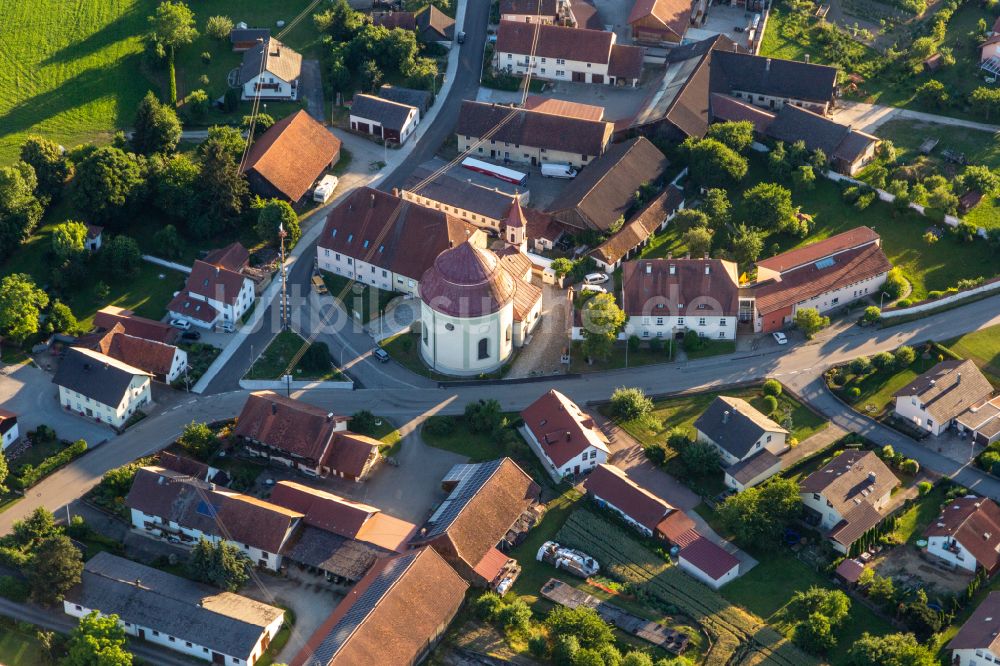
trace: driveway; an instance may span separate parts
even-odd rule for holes
[[[535,277],[535,282],[541,286],[543,291],[542,318],[530,336],[530,342],[521,348],[507,377],[514,378],[559,374],[566,374],[568,366],[561,363],[562,354],[569,344],[569,309],[566,303],[566,292],[554,285],[542,284],[539,278]]]
[[[1000,131],[1000,125],[983,123],[894,107],[882,105],[840,100],[833,112],[833,119],[840,123],[852,126],[863,131],[872,132],[889,120],[897,120],[904,119],[967,128],[979,131],[994,133]]]
[[[319,61],[312,59],[306,59],[302,61],[300,84],[300,96],[305,99],[308,112],[314,119],[324,124],[329,120],[325,118],[325,108]]]

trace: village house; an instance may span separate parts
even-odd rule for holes
[[[219,485],[226,486],[232,481],[226,472],[186,456],[176,455],[164,450],[157,455],[157,463],[160,467],[186,475],[198,480]]]
[[[85,242],[85,248],[92,253],[96,252],[101,248],[103,240],[103,227],[90,224],[86,224],[87,230]]]
[[[254,565],[279,572],[282,562],[282,552],[302,518],[303,514],[249,496],[226,490],[159,466],[146,466],[138,470],[124,505],[130,510],[132,527],[147,536],[158,538],[175,538],[190,547],[203,538],[213,543],[229,542],[247,556]]]
[[[610,464],[600,464],[593,470],[584,483],[584,489],[597,505],[615,512],[631,526],[646,536],[667,540],[672,532],[671,524],[677,523],[676,517],[680,512],[676,508],[639,485],[622,470]]]
[[[689,331],[694,331],[702,338],[735,340],[736,336],[739,302],[738,268],[734,262],[718,259],[680,259],[666,258],[629,261],[622,265],[622,291],[621,306],[628,318],[623,335],[627,337],[635,335],[644,340],[655,338],[667,339],[680,338]]]
[[[496,71],[519,76],[531,73],[532,77],[545,80],[625,86],[636,86],[641,75],[643,60],[643,48],[616,44],[617,36],[612,32],[540,23],[501,20],[494,49],[493,67]]]
[[[972,360],[944,360],[894,393],[894,414],[918,428],[936,436],[943,433],[962,418],[973,414],[972,410],[992,398],[994,388]]]
[[[170,384],[179,379],[188,368],[186,351],[176,346],[127,334],[122,323],[116,323],[106,332],[80,338],[76,346],[85,347],[126,364],[152,374],[155,380]]]
[[[559,23],[569,10],[569,3],[565,0],[500,0],[499,5],[500,21],[510,21],[522,23],[530,23],[553,24]]]
[[[442,211],[405,201],[396,195],[367,187],[361,187],[352,191],[329,213],[322,233],[317,242],[317,265],[319,269],[355,280],[383,290],[418,295],[418,281],[443,251],[468,241],[480,247],[486,247],[486,234],[474,226]]]
[[[273,37],[269,37],[244,51],[242,65],[236,71],[236,86],[241,88],[241,97],[244,101],[256,99],[296,101],[299,96],[299,83],[302,67],[302,56]]]
[[[270,37],[270,30],[266,28],[248,28],[246,23],[241,22],[230,31],[230,40],[233,52],[243,52],[252,48],[262,42],[267,41]]]
[[[237,243],[208,254],[204,260],[195,260],[183,290],[177,293],[168,305],[167,310],[171,315],[185,320],[198,327],[211,329],[218,325],[230,332],[255,302],[256,296],[254,282],[243,272],[248,260],[248,254],[242,246]]]
[[[403,11],[391,11],[375,12],[371,15],[373,24],[385,27],[390,30],[398,28],[403,30],[412,31],[416,31],[416,22],[413,12]]]
[[[540,488],[510,457],[492,461],[454,466],[442,480],[442,487],[448,494],[409,543],[413,547],[431,546],[469,583],[478,587],[495,588],[503,578],[520,570],[505,552],[517,545],[534,522],[534,514],[531,510],[538,501]]]
[[[631,28],[633,40],[637,43],[658,46],[673,46],[681,44],[692,21],[693,8],[691,0],[636,0],[628,18],[628,23]]]
[[[1000,591],[991,591],[960,628],[956,635],[944,647],[952,652],[948,663],[952,666],[983,666],[987,664],[1000,662]]]
[[[423,119],[433,102],[434,97],[431,91],[421,90],[386,84],[381,84],[377,97],[417,108],[419,113],[419,119]]]
[[[985,399],[974,405],[955,419],[960,431],[968,432],[975,443],[984,446],[988,446],[1000,440],[1000,396],[989,399]]]
[[[927,540],[926,553],[941,560],[951,567],[973,573],[982,567],[991,577],[1000,567],[1000,507],[993,500],[970,495],[951,501],[942,511],[939,517],[926,528],[923,535]]]
[[[537,399],[520,413],[524,423],[519,429],[554,481],[559,482],[570,474],[577,478],[591,471],[598,465],[606,463],[610,454],[608,439],[590,416],[582,411],[574,402],[558,391],[552,389]]]
[[[980,47],[980,56],[981,68],[995,77],[1000,71],[1000,17],[998,17],[993,25],[991,32],[987,38]]]
[[[614,125],[610,123],[573,117],[561,117],[553,114],[482,102],[464,100],[461,106],[457,128],[458,150],[491,159],[536,166],[545,163],[563,163],[578,168],[586,165],[604,153],[609,143]]]
[[[304,109],[278,121],[259,136],[252,144],[242,169],[253,192],[265,198],[278,198],[289,202],[294,206],[303,204],[307,194],[326,170],[334,166],[340,158],[341,141],[313,118]]]
[[[67,592],[63,605],[64,613],[79,619],[96,610],[103,616],[116,615],[119,625],[127,635],[141,639],[159,647],[209,662],[229,666],[253,666],[265,652],[284,623],[285,610],[243,596],[209,587],[106,552],[99,552],[84,565],[80,583]]]
[[[272,391],[258,391],[250,394],[238,418],[233,434],[244,442],[249,453],[286,465],[311,476],[344,478],[357,482],[366,480],[379,460],[379,442],[369,437],[348,431],[348,417],[338,416],[306,402],[282,396]]]
[[[415,12],[414,17],[418,40],[425,43],[435,43],[450,49],[455,36],[455,19],[446,14],[433,4],[428,4]]]
[[[421,662],[441,638],[463,603],[468,585],[433,548],[422,548],[379,561],[337,606],[328,619],[316,630],[303,647],[290,661],[290,666],[355,666],[359,664],[416,664]]]
[[[151,382],[152,374],[92,350],[70,347],[60,362],[52,382],[59,387],[59,402],[63,409],[121,429],[137,410],[152,403]]]
[[[606,152],[595,160],[565,187],[549,206],[548,210],[554,219],[571,228],[585,230],[590,229],[606,233],[617,227],[622,228],[642,207],[636,203],[643,198],[652,199],[655,188],[669,166],[669,161],[650,141],[642,136],[608,147]]]
[[[664,229],[669,221],[673,219],[679,210],[683,210],[685,203],[683,191],[671,184],[648,203],[625,225],[589,253],[599,268],[609,274],[621,267],[624,261],[638,255],[654,236],[654,234]]]
[[[415,130],[420,121],[420,113],[417,107],[378,97],[357,93],[353,98],[350,109],[350,128],[356,132],[372,136],[385,142],[400,145],[404,144]]]
[[[0,451],[5,451],[12,445],[18,441],[20,434],[17,414],[8,410],[0,408]]]
[[[800,484],[800,494],[806,510],[807,521],[821,529],[835,550],[846,554],[854,542],[881,522],[892,491],[900,483],[892,472],[872,451],[849,450],[842,453],[818,470],[806,477]]]
[[[678,553],[678,566],[688,574],[716,590],[739,576],[740,562],[736,557],[704,536],[698,535],[692,541],[680,549]]]
[[[740,491],[758,484],[778,473],[782,467],[778,455],[788,449],[787,439],[788,431],[761,413],[743,399],[718,395],[694,423],[697,440],[713,445],[719,453],[725,472],[724,481],[728,487]]]
[[[821,314],[880,293],[880,289],[892,267],[881,247],[881,238],[875,231],[864,225],[825,239],[757,262],[757,280],[751,287],[753,299],[745,309],[741,303],[741,318],[753,320],[755,332],[767,333],[780,330],[793,322],[796,312],[801,309],[812,308],[818,310]]]
[[[180,331],[166,323],[138,316],[130,310],[120,308],[116,306],[106,306],[96,313],[93,320],[93,333],[103,333],[109,331],[117,324],[121,324],[124,334],[169,345],[174,343],[180,335]]]

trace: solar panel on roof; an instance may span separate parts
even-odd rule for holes
[[[835,261],[833,258],[828,257],[820,260],[815,263],[815,267],[818,269],[822,269],[827,268],[834,265]]]
[[[479,464],[466,465],[456,473],[454,469],[449,473],[448,481],[457,481],[457,485],[449,495],[427,521],[428,528],[423,538],[429,538],[443,533],[452,523],[471,498],[475,496],[486,482],[500,466],[503,460],[498,460]]]

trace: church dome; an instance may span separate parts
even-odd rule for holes
[[[515,288],[514,278],[502,267],[496,255],[487,250],[475,247],[467,241],[456,247],[443,251],[421,278],[419,291],[422,301],[434,310],[443,314],[456,317],[477,317],[498,312],[513,299]]]

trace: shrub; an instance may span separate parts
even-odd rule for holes
[[[890,352],[879,352],[871,358],[872,363],[878,371],[886,371],[892,368],[895,362],[895,357]]]
[[[877,323],[881,318],[881,310],[875,305],[866,307],[862,320],[866,323],[870,324]]]
[[[920,469],[920,465],[916,460],[912,459],[906,459],[901,463],[900,467],[901,471],[912,476],[917,474]]]
[[[778,407],[778,403],[777,398],[772,395],[768,395],[763,398],[763,402],[765,409],[765,413],[770,416],[776,412]]]
[[[850,371],[856,375],[865,375],[872,371],[872,364],[870,359],[865,356],[861,356],[852,360],[849,365]]]
[[[685,334],[683,341],[683,346],[685,351],[690,353],[691,352],[697,351],[704,346],[704,341],[694,330],[688,330]]]
[[[28,600],[30,593],[30,588],[26,580],[12,576],[4,575],[0,577],[0,596],[15,602],[22,603]]]
[[[905,368],[912,364],[916,358],[916,354],[912,347],[906,346],[902,346],[894,352],[894,361],[896,366],[900,368]]]
[[[203,63],[206,64],[211,64],[212,56],[211,52],[206,51],[202,52],[200,56]]]
[[[620,387],[615,389],[611,397],[611,413],[618,418],[625,420],[633,420],[645,417],[652,411],[653,403],[651,399],[647,397],[642,389],[633,387],[633,388]]]
[[[912,301],[909,299],[899,299],[895,304],[897,308],[906,308],[912,306]]]
[[[539,634],[531,637],[528,641],[528,646],[532,655],[540,659],[544,659],[548,656],[549,648],[547,638],[543,635]]]
[[[882,286],[882,290],[893,300],[900,298],[909,286],[908,282],[898,267],[890,270]]]
[[[504,605],[503,599],[496,592],[485,592],[474,602],[474,609],[476,614],[480,619],[493,622]]]
[[[435,415],[428,418],[423,428],[431,435],[439,437],[445,437],[454,433],[455,429],[455,420],[451,417],[439,415]]]
[[[779,381],[772,379],[768,379],[763,383],[762,388],[763,393],[767,396],[779,396],[782,392],[782,387]]]
[[[627,343],[629,351],[635,352],[639,350],[641,342],[640,338],[635,335],[631,335],[628,339]]]
[[[324,373],[329,372],[333,364],[331,355],[328,345],[324,342],[317,341],[308,346],[298,365],[300,369],[310,373]]]
[[[211,16],[207,21],[205,30],[206,34],[215,39],[220,40],[227,40],[234,26],[233,22],[228,16]]]
[[[848,391],[848,395],[849,399],[853,402],[860,398],[861,393],[860,388],[856,387],[851,387]]]
[[[653,443],[646,445],[643,449],[645,454],[649,460],[659,467],[664,464],[666,460],[666,449],[660,444]],[[1000,454],[998,454],[998,459],[1000,459]]]
[[[658,352],[662,351],[663,347],[663,342],[661,338],[653,337],[649,343],[649,347],[652,352]]]
[[[45,477],[76,458],[86,452],[88,446],[85,440],[79,439],[54,455],[45,459],[36,467],[30,464],[24,465],[17,476],[11,480],[11,487],[21,490],[29,488]]]
[[[933,487],[931,483],[927,481],[922,481],[917,484],[918,491],[920,495],[926,495]]]
[[[352,415],[350,422],[350,427],[352,431],[366,436],[373,435],[376,429],[376,418],[372,412],[368,410],[360,410]]]
[[[853,204],[856,209],[860,210],[864,210],[872,204],[876,198],[876,193],[872,192],[867,192],[869,193],[862,194]]]
[[[516,598],[509,603],[503,605],[498,611],[496,615],[496,622],[506,629],[517,631],[526,631],[530,626],[532,614],[530,607],[520,598]]]

